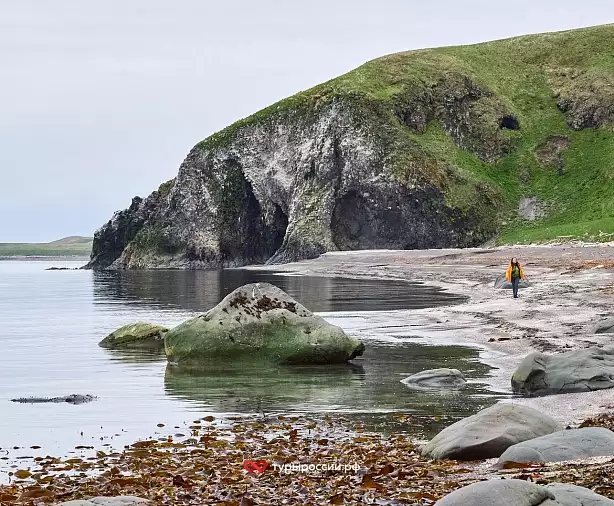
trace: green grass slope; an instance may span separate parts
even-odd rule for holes
[[[390,164],[401,182],[417,172],[425,179],[443,188],[451,203],[461,208],[470,209],[474,203],[476,185],[487,184],[501,197],[498,219],[501,243],[536,242],[568,236],[592,240],[612,240],[614,230],[614,24],[578,30],[526,36],[474,45],[397,53],[371,61],[349,73],[288,98],[236,123],[203,141],[197,148],[212,149],[231,141],[242,128],[300,115],[314,114],[335,100],[349,103],[390,154]],[[464,78],[488,92],[469,108],[471,132],[460,142],[451,135],[438,115],[427,110],[438,100],[443,103],[455,94]],[[538,198],[541,217],[533,221],[519,218],[518,205],[521,197]],[[400,112],[418,110],[425,106],[426,128],[408,128]],[[520,129],[492,131],[493,122],[504,109],[519,121]],[[548,156],[553,137],[565,139],[565,148]]]
[[[70,256],[89,257],[92,247],[92,238],[84,237],[73,236],[46,243],[0,243],[0,257],[44,256],[55,257]]]

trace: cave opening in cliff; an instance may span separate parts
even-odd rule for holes
[[[339,250],[353,250],[365,248],[365,240],[370,231],[369,224],[370,215],[366,199],[356,191],[352,190],[339,199],[334,207],[331,219],[331,228],[334,243]]]
[[[515,117],[511,115],[508,115],[503,117],[500,121],[500,129],[519,130],[520,126],[518,121]]]
[[[287,215],[279,204],[274,204],[275,208],[272,217],[270,225],[270,234],[271,242],[270,255],[272,255],[281,248],[285,236],[289,221]]]

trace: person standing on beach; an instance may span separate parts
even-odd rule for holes
[[[513,298],[518,298],[518,289],[520,280],[525,278],[523,270],[516,257],[511,259],[510,264],[507,269],[506,274],[506,280],[512,283],[513,293]]]

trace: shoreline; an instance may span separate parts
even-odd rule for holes
[[[480,351],[480,361],[494,368],[490,377],[483,379],[495,391],[511,394],[510,377],[523,357],[534,351],[550,353],[606,344],[610,340],[607,334],[595,335],[590,330],[603,318],[614,313],[614,243],[599,244],[571,244],[540,246],[504,246],[493,248],[430,250],[380,250],[327,253],[316,259],[281,265],[251,266],[246,269],[277,272],[285,274],[396,280],[421,283],[468,297],[468,302],[450,306],[394,312],[401,329],[390,334],[407,334],[408,329],[419,343],[473,346]],[[614,389],[528,398],[516,397],[499,401],[517,403],[533,407],[568,425],[602,413],[605,406],[614,403]],[[531,283],[530,288],[520,289],[520,299],[512,299],[510,290],[494,289],[494,279],[503,273],[512,255],[519,258]]]

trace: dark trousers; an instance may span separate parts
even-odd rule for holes
[[[518,290],[520,278],[518,277],[513,277],[512,280],[513,295],[515,299],[518,295]]]

